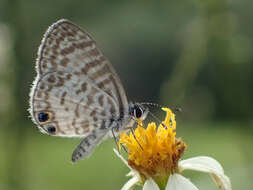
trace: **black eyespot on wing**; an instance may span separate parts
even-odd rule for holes
[[[47,129],[47,131],[51,134],[55,133],[56,132],[56,128],[53,126],[49,126]]]
[[[44,122],[48,120],[49,118],[49,117],[48,113],[42,113],[44,112],[38,114],[38,118],[39,122]]]

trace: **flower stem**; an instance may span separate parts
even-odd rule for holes
[[[167,184],[168,178],[168,176],[162,176],[164,177],[158,176],[157,177],[153,177],[153,179],[157,184],[158,185],[160,190],[165,190]]]

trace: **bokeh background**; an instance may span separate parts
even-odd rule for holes
[[[221,162],[227,175],[231,178],[233,189],[253,190],[252,173],[253,168],[252,159],[253,133],[252,120],[253,90],[252,86],[253,78],[253,36],[252,13],[253,2],[249,0],[240,1],[230,0],[211,0],[153,1],[149,0],[129,1],[110,0],[106,1],[62,0],[45,0],[41,1],[29,0],[0,0],[0,190],[81,189],[120,189],[128,179],[125,175],[128,170],[115,155],[111,149],[116,146],[112,139],[101,144],[90,158],[73,165],[70,161],[72,151],[81,139],[67,139],[47,136],[40,133],[30,119],[27,111],[30,87],[36,74],[34,68],[37,49],[43,34],[49,25],[61,18],[66,18],[86,29],[96,40],[105,54],[110,59],[120,76],[130,100],[145,102],[153,102],[172,107],[179,106],[183,111],[177,114],[177,135],[183,138],[188,147],[183,158],[200,155],[212,156]],[[207,174],[202,174],[195,172],[186,172],[185,175],[190,178],[200,189],[218,189]],[[161,120],[165,116],[160,110],[153,111]]]

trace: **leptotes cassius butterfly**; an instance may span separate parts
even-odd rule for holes
[[[46,32],[39,47],[36,65],[37,76],[33,83],[30,95],[30,113],[34,122],[39,128],[44,133],[55,136],[72,137],[82,137],[84,138],[77,148],[73,151],[72,158],[73,162],[89,156],[96,146],[103,139],[114,130],[119,132],[127,128],[133,124],[134,119],[143,117],[148,112],[139,104],[129,104],[122,85],[119,78],[114,69],[107,59],[99,49],[90,35],[79,27],[67,20],[60,20],[50,26]]]

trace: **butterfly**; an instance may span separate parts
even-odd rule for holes
[[[138,119],[145,119],[148,109],[137,103],[129,103],[125,92],[119,77],[107,58],[103,54],[91,36],[82,29],[68,20],[62,19],[51,25],[45,33],[38,51],[36,63],[36,69],[37,75],[34,81],[30,94],[30,107],[29,111],[33,121],[42,132],[53,136],[72,137],[82,137],[83,139],[74,151],[72,155],[72,162],[75,162],[90,155],[99,143],[108,136],[113,136],[114,132],[118,134],[124,130],[126,130],[133,126],[134,122]]]

